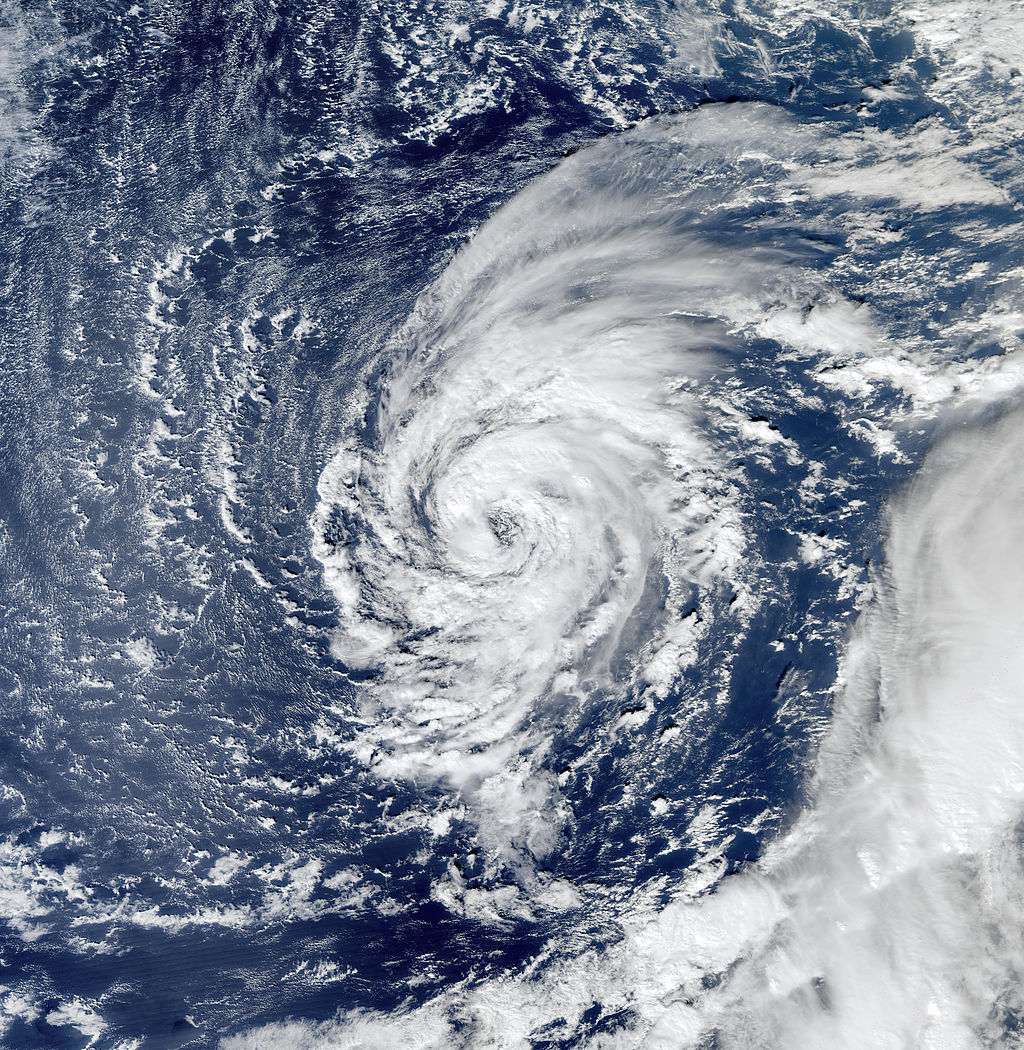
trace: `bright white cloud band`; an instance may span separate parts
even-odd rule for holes
[[[787,360],[827,360],[843,366],[819,380],[838,392],[841,424],[891,450],[901,417],[866,418],[858,400],[885,382],[925,414],[954,389],[996,396],[1015,385],[1013,360],[958,365],[921,346],[892,347],[869,315],[837,292],[820,236],[872,236],[871,193],[922,213],[953,205],[999,203],[1002,194],[955,157],[942,153],[945,181],[923,185],[884,157],[873,167],[827,126],[799,128],[768,106],[729,106],[653,123],[573,157],[517,198],[456,259],[394,339],[385,383],[352,405],[352,432],[322,477],[314,543],[341,610],[335,653],[347,667],[371,671],[365,732],[353,745],[382,774],[451,785],[494,852],[520,858],[526,890],[544,896],[523,858],[544,856],[546,827],[557,826],[557,788],[543,773],[544,746],[558,720],[596,695],[620,693],[646,703],[664,696],[719,617],[734,616],[737,631],[756,608],[764,570],[748,542],[757,502],[732,464],[769,447],[811,476],[800,447],[746,417],[730,372],[759,339],[773,339]],[[462,1018],[474,1046],[527,1046],[526,1034],[561,1017],[568,1033],[593,999],[630,1013],[630,1024],[587,1045],[693,1047],[714,1031],[720,1046],[978,1047],[996,1040],[1019,1004],[1021,947],[1013,918],[1024,888],[1013,833],[1024,796],[1019,535],[1021,423],[1013,416],[945,444],[892,514],[885,590],[851,644],[838,716],[821,753],[817,804],[753,869],[707,896],[680,883],[678,901],[657,912],[641,904],[619,917],[628,935],[614,947],[551,963],[543,981],[516,977],[458,990],[404,1019],[351,1015],[321,1033],[275,1028],[282,1045],[301,1031],[304,1046],[390,1046],[404,1024],[412,1046],[458,1045],[448,1018]]]

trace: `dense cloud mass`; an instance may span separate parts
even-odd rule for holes
[[[827,236],[861,220],[862,199],[889,195],[869,167],[859,192],[833,126],[799,128],[775,109],[735,105],[653,123],[572,159],[520,196],[476,236],[399,332],[376,412],[325,472],[314,532],[341,516],[345,538],[318,548],[346,616],[334,644],[338,660],[377,672],[369,688],[377,703],[355,745],[387,774],[455,783],[489,846],[512,833],[538,859],[549,849],[540,829],[558,819],[548,783],[507,773],[528,760],[542,767],[552,731],[603,691],[655,705],[704,645],[744,630],[773,579],[757,548],[759,490],[735,467],[765,444],[784,443],[791,468],[807,464],[798,443],[744,418],[734,401],[736,362],[767,351],[757,338],[771,331],[780,357],[814,363],[793,400],[813,398],[823,355],[834,354],[854,377],[886,366],[886,335],[830,282]],[[629,915],[625,939],[600,955],[553,964],[553,974],[463,991],[451,1004],[426,1007],[427,1045],[521,1045],[492,1023],[513,1009],[522,1034],[585,1010],[591,995],[632,1014],[629,1025],[592,1045],[697,1046],[713,1032],[718,1046],[969,1046],[990,1044],[1019,1011],[1020,940],[1009,919],[1023,883],[1014,832],[1022,800],[1017,639],[1022,623],[1015,562],[1020,421],[1012,413],[996,424],[960,419],[969,436],[945,436],[887,518],[886,563],[848,646],[833,728],[823,742],[809,811],[752,867],[709,895],[683,895],[658,912]],[[999,199],[967,169],[951,169],[918,206],[930,211],[953,201]],[[392,1020],[357,1017],[326,1037],[384,1046],[399,1036]],[[942,360],[925,352],[905,368],[912,387],[931,385]],[[806,334],[808,303],[829,317],[827,325]],[[472,1035],[460,1037],[444,1017],[454,1009]],[[838,425],[857,426],[855,395]],[[868,423],[877,440],[886,418]]]
[[[1023,18],[1014,4],[815,5],[468,2],[125,5],[52,2],[0,10],[0,206],[7,248],[0,266],[0,744],[0,1047],[208,1050],[730,1048],[967,1048],[1016,1045],[1021,1025],[1024,771],[1021,516]]]

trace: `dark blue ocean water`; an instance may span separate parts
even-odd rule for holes
[[[0,985],[28,1005],[8,1005],[3,1047],[214,1047],[222,1036],[290,1016],[325,1021],[342,1009],[403,1010],[457,984],[516,970],[555,938],[579,948],[617,939],[614,907],[487,925],[448,910],[430,891],[454,863],[472,887],[474,826],[458,817],[437,837],[401,815],[445,802],[444,788],[377,778],[338,744],[353,735],[361,678],[329,655],[337,606],[309,549],[309,518],[358,370],[376,358],[419,296],[490,214],[566,154],[651,116],[740,100],[766,100],[799,120],[902,131],[927,118],[958,121],[927,93],[936,61],[886,4],[862,4],[846,19],[813,11],[783,26],[755,5],[583,5],[530,29],[471,4],[55,3],[8,4],[0,26],[11,115],[0,127],[0,269],[0,913]],[[796,556],[795,530],[841,538],[861,581],[880,554],[882,504],[925,446],[928,434],[905,434],[899,463],[841,429],[832,405],[793,402],[784,391],[806,384],[807,363],[782,360],[770,340],[735,369],[753,419],[768,420],[846,486],[808,517],[779,451],[743,465],[760,501],[753,541],[765,591],[759,612],[740,637],[723,628],[649,721],[605,747],[602,730],[636,699],[601,695],[547,756],[572,816],[543,870],[595,890],[665,893],[701,851],[681,834],[709,799],[719,800],[726,875],[750,862],[799,809],[812,750],[828,720],[840,646],[855,615],[855,598]],[[865,273],[846,275],[845,294],[864,297],[892,332],[942,326],[960,308],[953,293],[911,316]],[[691,709],[724,652],[736,660],[727,698],[666,759],[659,738]],[[529,1046],[573,1048],[631,1021],[595,1002],[586,1029],[569,1038],[535,1032]],[[693,69],[686,40],[708,24],[715,61]],[[69,1024],[58,1009],[72,1001],[91,1004],[103,1027]],[[225,852],[251,859],[220,886],[207,876]],[[331,959],[349,976],[313,982],[301,965]],[[651,817],[651,798],[683,799],[666,820]],[[896,87],[865,116],[865,91]],[[926,254],[928,231],[918,223],[905,233]],[[843,245],[821,245],[823,264]]]

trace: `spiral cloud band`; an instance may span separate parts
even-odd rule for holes
[[[286,0],[42,1],[5,4],[0,22],[0,198],[5,229],[0,306],[0,1050],[971,1050],[1024,1047],[1024,578],[1020,557],[1024,478],[1024,0],[815,0],[811,3],[716,0]]]
[[[320,1029],[282,1025],[239,1045],[368,1046],[524,1046],[579,1030],[594,1002],[612,1019],[586,1046],[986,1046],[1021,1007],[1014,977],[1024,963],[1012,921],[1023,881],[1012,832],[1024,798],[1021,775],[1018,531],[1020,418],[1012,413],[944,441],[890,514],[885,573],[857,568],[842,529],[814,529],[829,504],[837,525],[862,512],[851,470],[830,486],[826,460],[843,455],[897,474],[919,435],[936,432],[938,408],[989,418],[1020,385],[1014,354],[975,356],[952,324],[942,341],[923,334],[943,284],[890,278],[876,304],[864,305],[854,289],[885,247],[925,215],[961,237],[973,209],[1009,209],[1005,195],[932,127],[901,138],[862,136],[853,151],[842,127],[797,124],[770,106],[733,104],[655,120],[568,158],[490,220],[421,299],[350,407],[350,429],[321,479],[313,543],[340,610],[333,651],[364,697],[360,728],[347,745],[380,776],[435,786],[472,826],[485,861],[482,888],[466,891],[461,874],[433,887],[437,901],[485,923],[537,917],[602,901],[600,892],[552,879],[542,865],[570,824],[560,789],[577,775],[548,761],[557,734],[598,721],[611,740],[678,700],[655,745],[707,739],[739,690],[731,659],[742,643],[800,648],[785,632],[765,633],[788,577],[817,574],[814,592],[865,611],[847,646],[805,811],[740,877],[724,882],[721,846],[699,836],[717,819],[714,797],[695,809],[686,834],[697,860],[610,911],[622,935],[613,945],[551,958],[542,981],[525,972],[465,985],[398,1017],[351,1013]],[[798,725],[801,676],[787,669],[776,687],[779,723]],[[793,492],[772,488],[782,463],[801,480]],[[817,636],[839,639],[843,624],[822,617]],[[770,375],[787,400],[760,396]],[[927,265],[908,244],[902,266]]]
[[[635,695],[666,689],[712,621],[714,597],[740,594],[730,614],[742,619],[757,602],[756,587],[744,587],[744,496],[730,470],[729,457],[780,437],[717,400],[769,304],[780,297],[821,295],[826,284],[816,269],[823,248],[785,224],[785,164],[816,137],[790,126],[767,107],[736,107],[729,120],[656,121],[622,141],[571,158],[504,209],[460,254],[393,341],[390,368],[368,422],[341,450],[321,480],[322,501],[313,523],[317,550],[342,611],[334,652],[347,667],[376,672],[369,691],[380,708],[367,738],[380,748],[376,761],[401,774],[480,785],[538,734],[537,724],[626,679]]]

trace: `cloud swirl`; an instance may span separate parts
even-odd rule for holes
[[[313,520],[315,547],[342,612],[333,650],[345,666],[372,673],[375,761],[400,774],[478,785],[539,737],[544,721],[602,691],[664,693],[712,621],[721,595],[743,592],[734,617],[756,604],[756,586],[745,587],[747,495],[731,467],[733,456],[783,439],[708,391],[722,388],[772,304],[822,292],[821,245],[785,218],[788,162],[817,138],[766,106],[733,106],[706,116],[653,121],[629,135],[572,157],[524,192],[486,225],[422,299],[389,348],[387,374],[353,409],[353,431],[321,478],[321,501]]]

